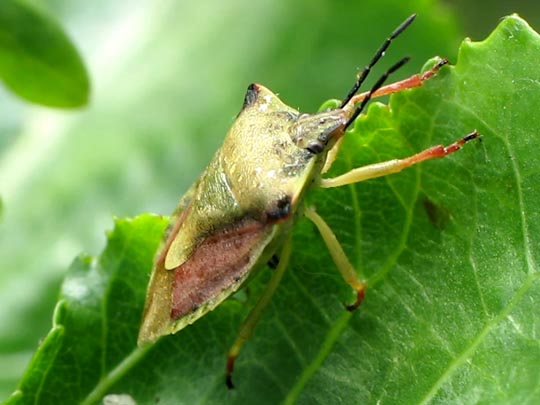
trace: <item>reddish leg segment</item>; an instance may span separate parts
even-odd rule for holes
[[[373,93],[371,97],[379,97],[401,91],[403,90],[422,86],[425,81],[434,76],[441,67],[448,63],[448,59],[440,59],[432,68],[421,74],[417,74],[405,79],[382,87]],[[369,92],[363,92],[353,97],[349,103],[353,105],[359,103],[367,96]]]
[[[434,76],[441,67],[448,63],[448,59],[440,59],[432,68],[421,74],[417,74],[405,79],[382,87],[371,94],[371,98],[379,97],[391,94],[408,89],[422,86],[425,81]],[[339,152],[342,138],[341,137],[329,152],[322,173],[326,173],[331,167]],[[344,109],[351,111],[355,108],[355,106],[367,97],[370,92],[368,91],[359,94],[351,98]]]
[[[379,177],[398,172],[406,168],[426,160],[437,158],[441,158],[458,150],[467,142],[480,136],[476,130],[457,141],[447,146],[440,145],[429,148],[421,152],[407,158],[401,159],[394,159],[389,161],[377,163],[357,168],[337,177],[326,179],[321,179],[320,186],[324,188],[336,187],[359,182],[369,179]]]

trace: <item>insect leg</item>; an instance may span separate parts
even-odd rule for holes
[[[337,140],[337,141],[333,147],[328,152],[328,154],[325,163],[321,172],[323,174],[327,172],[330,169],[338,155],[342,142],[344,138],[342,137]]]
[[[280,259],[278,255],[276,254],[274,254],[267,263],[270,268],[272,269],[276,269],[279,263]]]
[[[272,296],[280,282],[287,267],[291,252],[291,241],[289,237],[285,243],[282,250],[277,267],[273,273],[271,278],[262,295],[257,303],[248,315],[241,326],[236,339],[234,343],[231,347],[228,353],[226,368],[226,384],[229,389],[235,388],[232,381],[232,375],[235,361],[241,349],[245,343],[251,336],[258,320],[259,320],[265,308],[268,304]]]
[[[403,90],[422,86],[424,82],[435,75],[441,67],[448,63],[448,59],[440,59],[432,68],[421,74],[416,74],[405,79],[397,82],[386,85],[375,91],[371,96],[371,98],[379,97],[398,92]],[[357,104],[367,97],[370,91],[366,91],[355,96],[348,102],[352,104]]]
[[[306,207],[304,212],[305,216],[311,220],[318,229],[337,267],[344,279],[354,290],[357,296],[356,301],[345,308],[350,311],[354,311],[361,303],[365,294],[366,284],[359,277],[356,271],[348,259],[344,252],[335,235],[323,219],[318,215],[314,209],[310,207]]]
[[[320,183],[320,187],[327,188],[336,187],[359,182],[369,179],[379,177],[398,172],[406,168],[426,160],[437,158],[441,158],[458,150],[467,142],[480,136],[476,130],[457,141],[447,146],[440,145],[434,146],[407,158],[401,159],[395,159],[365,166],[354,169],[337,177],[326,179],[321,179]]]
[[[351,106],[362,102],[367,98],[372,98],[379,97],[394,93],[403,90],[422,86],[425,81],[430,78],[433,77],[442,66],[449,62],[445,59],[440,59],[432,68],[422,74],[416,74],[408,78],[382,87],[376,90],[373,89],[355,96],[350,99],[347,104]],[[328,153],[326,161],[321,173],[325,173],[330,169],[336,158],[339,152],[343,138],[340,138]]]

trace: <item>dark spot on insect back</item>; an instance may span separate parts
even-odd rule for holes
[[[279,199],[274,201],[270,209],[266,213],[268,223],[269,222],[275,222],[289,217],[291,213],[291,196],[284,196]]]
[[[451,219],[451,215],[450,210],[443,206],[437,204],[431,200],[429,198],[425,197],[422,202],[425,211],[427,215],[429,220],[437,229],[442,230],[447,226]]]

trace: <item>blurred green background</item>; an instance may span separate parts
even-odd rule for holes
[[[495,27],[501,17],[516,11],[535,28],[540,27],[540,6],[530,1],[428,1],[368,0],[359,2],[312,0],[257,2],[245,0],[194,2],[167,0],[130,0],[79,2],[54,0],[31,2],[49,12],[63,26],[83,56],[91,76],[92,88],[90,104],[84,109],[68,111],[29,105],[2,87],[0,91],[0,326],[0,399],[11,393],[41,337],[47,333],[60,282],[72,259],[81,252],[97,253],[104,244],[104,231],[112,227],[112,216],[133,216],[142,212],[170,213],[183,192],[206,165],[241,106],[246,86],[257,81],[277,92],[285,102],[304,111],[314,111],[325,99],[344,96],[355,76],[385,36],[410,13],[419,12],[419,18],[407,33],[398,39],[381,65],[385,66],[407,54],[414,58],[401,75],[418,71],[428,57],[441,54],[455,61],[458,43],[467,36],[480,41]],[[428,38],[421,32],[433,32]]]

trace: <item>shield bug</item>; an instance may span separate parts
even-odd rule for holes
[[[237,290],[253,271],[268,264],[275,269],[267,288],[241,327],[237,338],[229,351],[226,372],[227,386],[232,387],[231,377],[235,359],[283,276],[291,251],[290,232],[298,218],[304,215],[316,225],[345,281],[353,288],[356,298],[346,309],[353,311],[362,303],[366,286],[350,263],[330,228],[314,209],[303,205],[304,195],[313,187],[336,187],[394,173],[425,160],[443,157],[457,150],[466,142],[478,137],[476,130],[446,147],[439,145],[403,159],[395,159],[358,168],[335,178],[322,177],[332,164],[339,149],[342,138],[371,98],[419,86],[447,62],[442,60],[426,72],[386,86],[384,82],[395,71],[407,62],[408,58],[401,59],[383,74],[367,93],[356,94],[371,69],[384,54],[390,44],[415,19],[413,14],[403,22],[383,43],[367,66],[361,71],[354,85],[339,107],[314,114],[302,114],[285,104],[273,93],[261,85],[253,84],[248,87],[242,109],[229,131],[221,147],[200,177],[181,199],[171,218],[155,262],[148,289],[144,313],[139,335],[139,344],[154,341],[161,336],[177,332],[206,314]]]

